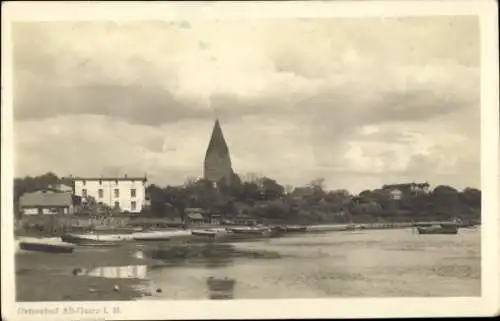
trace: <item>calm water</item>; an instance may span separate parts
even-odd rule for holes
[[[93,269],[87,273],[96,276],[143,279],[142,289],[151,293],[143,299],[151,300],[166,299],[273,298],[381,297],[399,296],[480,296],[480,230],[461,230],[458,235],[419,235],[408,229],[396,230],[350,232],[337,232],[325,234],[308,234],[247,243],[200,245],[173,249],[151,245],[134,252],[135,256],[155,259],[159,263],[152,266],[135,266]],[[162,292],[155,292],[159,287]]]

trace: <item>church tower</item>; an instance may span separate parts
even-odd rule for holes
[[[223,135],[218,118],[214,125],[211,138],[206,152],[204,164],[204,178],[214,183],[217,183],[223,180],[228,184],[230,184],[233,173],[229,150]]]

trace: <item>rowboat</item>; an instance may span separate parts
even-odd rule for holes
[[[454,224],[440,224],[439,226],[423,227],[417,227],[418,233],[421,234],[458,234],[458,226]]]
[[[168,241],[172,238],[171,237],[165,236],[136,236],[132,238],[135,241],[145,241],[149,242],[156,241]]]
[[[150,232],[136,233],[132,234],[132,239],[135,241],[168,241],[172,239],[182,237],[189,236],[192,234],[188,231],[180,230],[166,231],[168,230],[164,231],[154,231]]]
[[[132,234],[112,234],[102,235],[91,233],[87,234],[63,234],[60,239],[64,242],[80,245],[91,246],[112,246],[107,244],[120,242],[132,239]]]
[[[227,228],[227,231],[230,232],[237,234],[245,234],[258,235],[262,235],[267,232],[269,232],[269,228],[263,227],[236,227],[232,228]]]
[[[87,247],[116,247],[120,245],[118,242],[108,241],[102,241],[98,242],[93,242],[83,243],[79,243],[78,246]]]
[[[288,233],[306,232],[307,231],[307,227],[305,226],[286,226],[285,228],[285,232]]]
[[[214,237],[217,235],[217,231],[203,230],[193,230],[192,232],[191,230],[191,235],[196,236]]]
[[[21,250],[29,251],[33,251],[49,253],[71,253],[74,249],[74,245],[64,244],[46,243],[42,242],[30,241],[21,241],[19,244]]]

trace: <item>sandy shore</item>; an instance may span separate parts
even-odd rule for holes
[[[149,264],[153,262],[132,256],[133,248],[124,247],[119,249],[107,250],[91,250],[78,248],[75,252],[57,254],[32,252],[16,253],[16,300],[21,301],[49,301],[70,300],[74,301],[97,300],[130,300],[141,297],[144,293],[139,292],[135,287],[144,281],[137,279],[110,279],[99,277],[76,276],[72,273],[76,269],[88,269],[102,265],[115,266],[142,264]],[[115,291],[114,286],[119,286],[119,291]]]

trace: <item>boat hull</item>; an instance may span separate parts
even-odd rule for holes
[[[218,233],[212,232],[196,231],[192,231],[191,234],[193,236],[199,236],[211,238],[215,238],[217,234]]]
[[[458,228],[452,228],[434,227],[418,227],[417,229],[419,234],[458,234]]]
[[[164,241],[168,241],[172,238],[168,237],[163,237],[159,236],[157,237],[133,237],[134,242],[135,241],[144,242],[153,242]]]
[[[73,252],[74,248],[73,246],[64,245],[52,244],[48,244],[29,242],[20,242],[20,250],[31,251],[50,253],[69,253]]]
[[[101,240],[90,237],[79,236],[70,234],[65,234],[60,237],[63,242],[70,243],[83,246],[112,246],[117,245],[116,241],[108,240]]]
[[[307,227],[303,226],[301,227],[285,227],[285,232],[288,233],[303,233],[307,232]]]
[[[93,242],[87,243],[79,243],[78,246],[87,247],[116,247],[120,245],[121,244],[113,242],[107,241],[103,241],[101,242],[97,242],[91,243]]]

